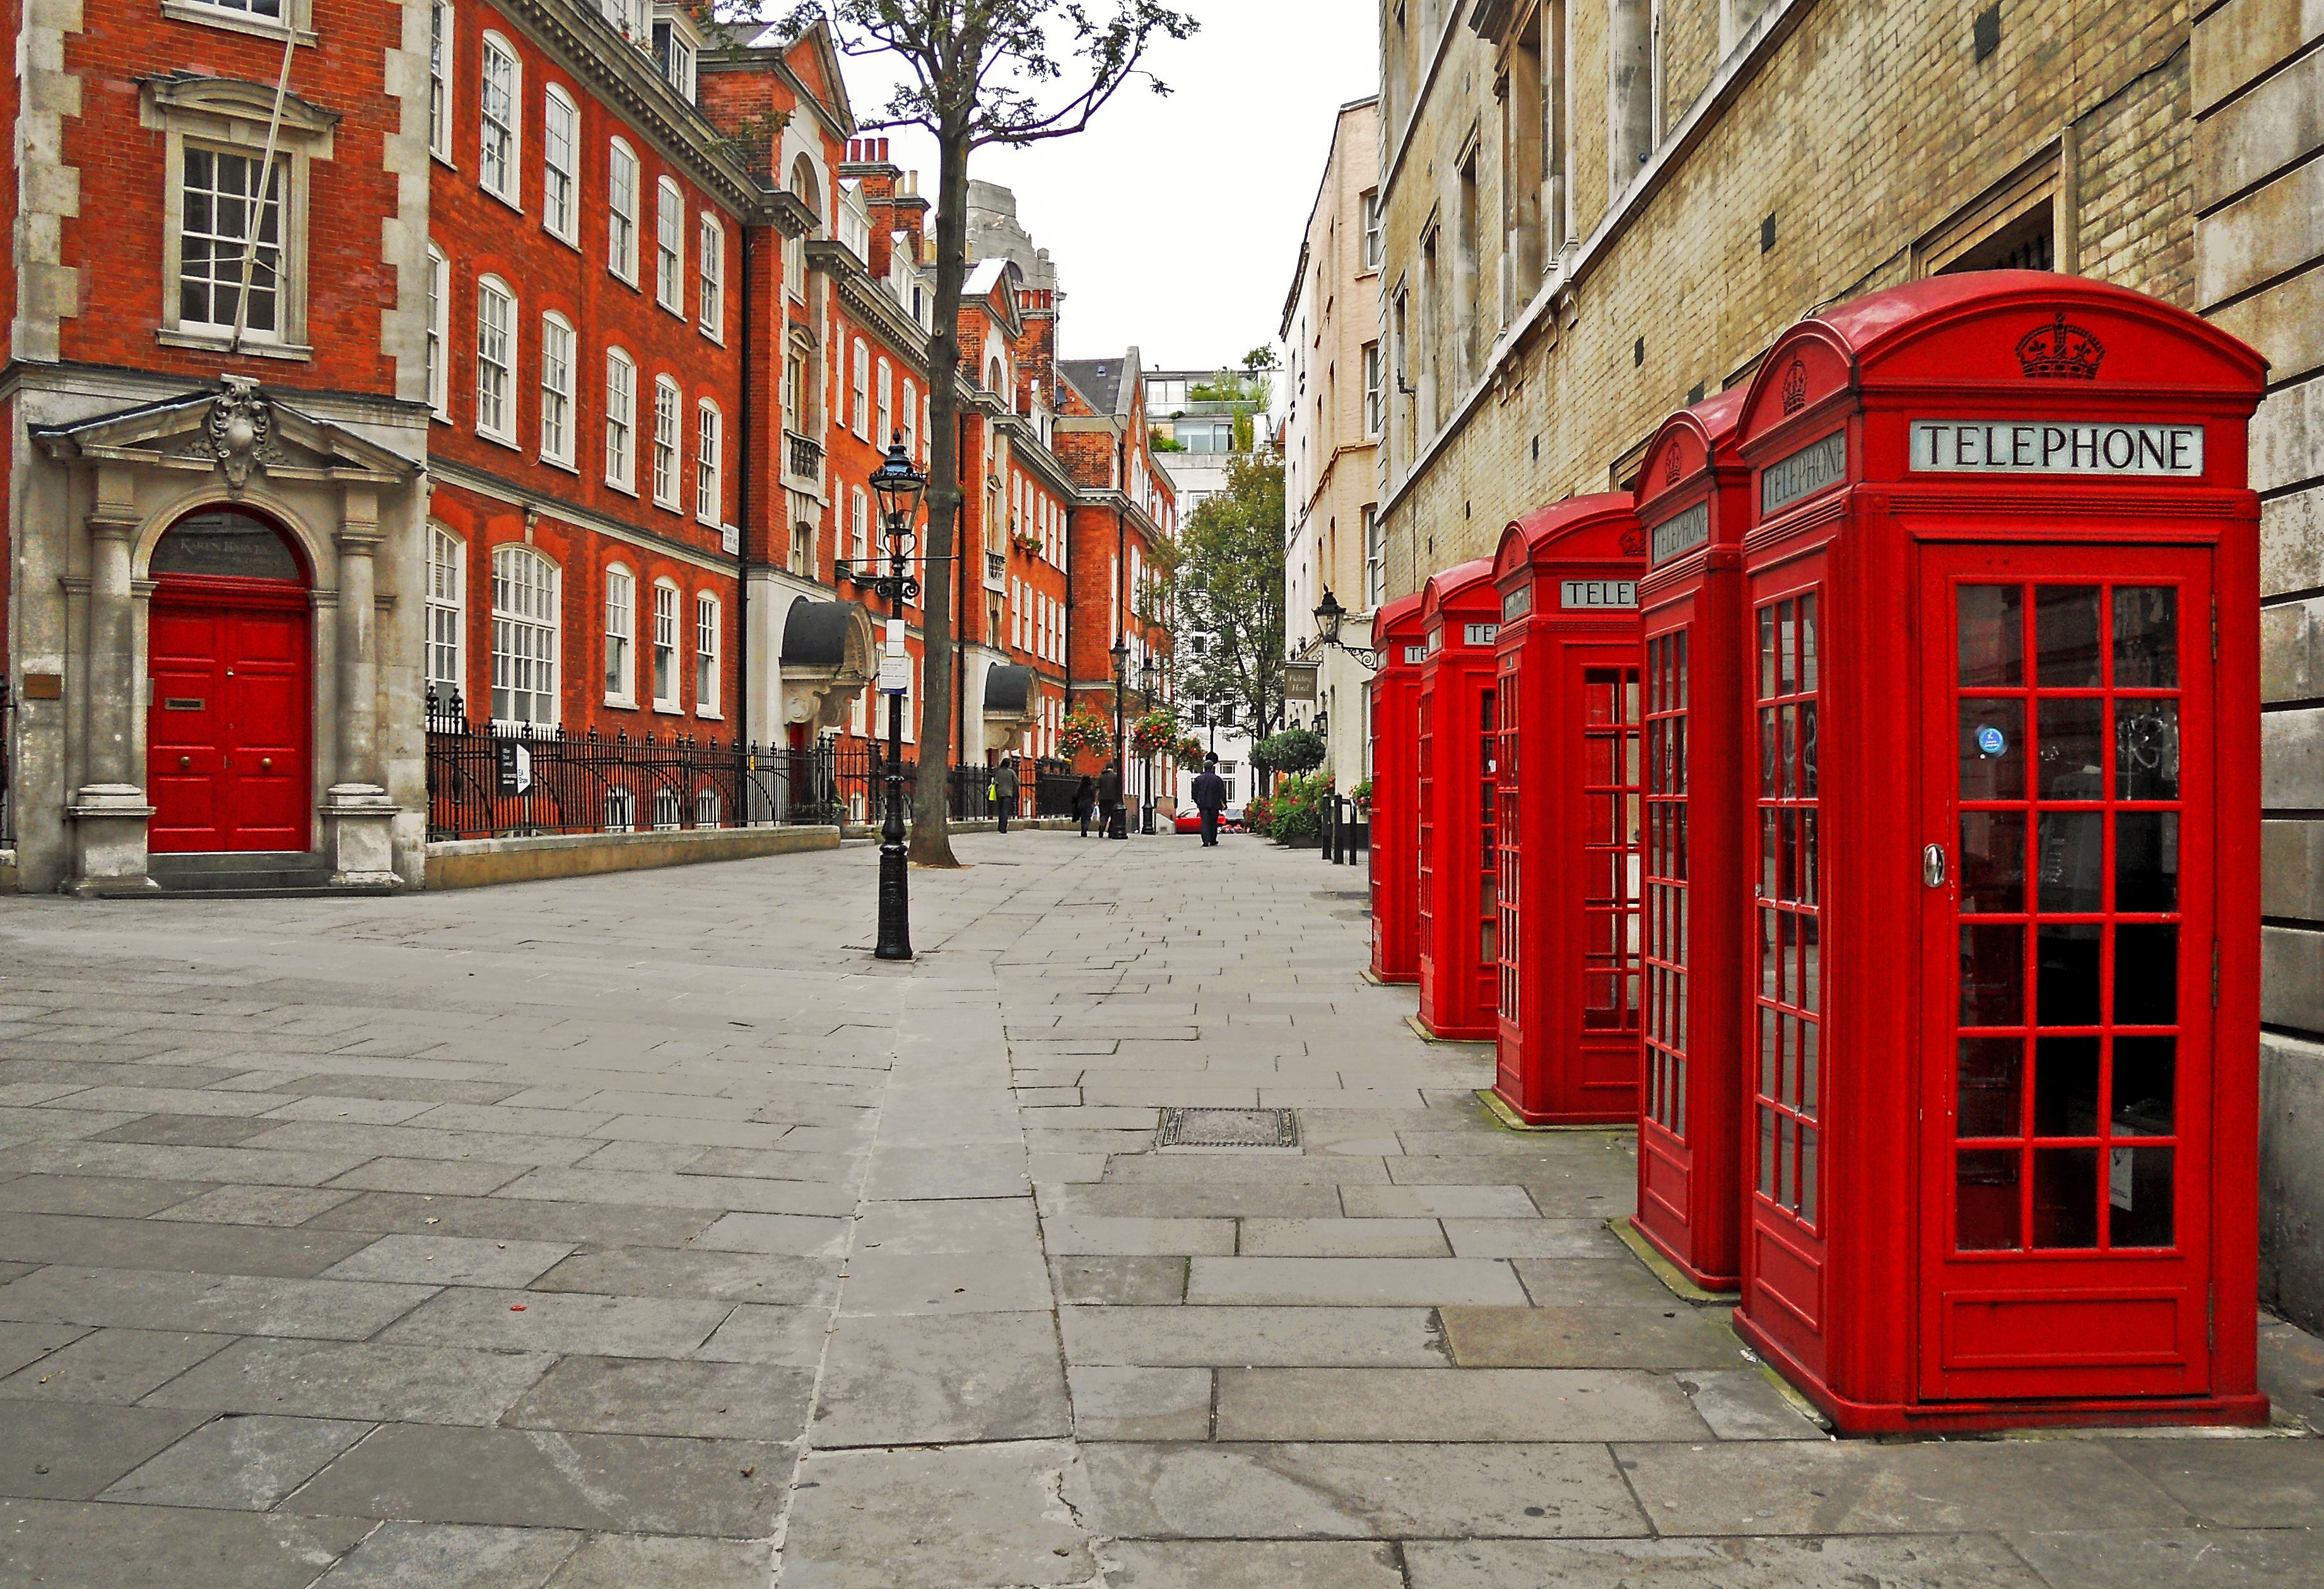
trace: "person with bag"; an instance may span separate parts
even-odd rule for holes
[[[1082,775],[1072,799],[1072,814],[1079,824],[1080,836],[1085,838],[1089,836],[1092,818],[1095,805],[1094,781],[1087,775]]]
[[[989,788],[989,794],[996,805],[999,833],[1005,836],[1008,832],[1010,815],[1018,808],[1020,783],[1013,759],[1003,761],[996,770]]]
[[[1126,828],[1121,827],[1122,781],[1118,768],[1109,765],[1098,775],[1097,799],[1101,814],[1100,830],[1102,836],[1111,838],[1127,838]]]

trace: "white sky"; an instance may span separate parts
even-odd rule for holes
[[[1173,92],[1157,97],[1142,83],[1129,84],[1083,134],[1020,150],[986,147],[971,161],[970,176],[1014,189],[1021,223],[1056,263],[1068,300],[1061,315],[1061,356],[1093,359],[1138,345],[1146,367],[1214,368],[1275,339],[1340,104],[1373,93],[1377,83],[1376,7],[1368,0],[1176,0],[1202,26],[1185,43],[1165,41],[1149,63]],[[858,116],[874,117],[887,95],[877,59],[844,62]],[[921,171],[921,191],[934,194],[934,145],[916,131],[891,132],[891,160]]]

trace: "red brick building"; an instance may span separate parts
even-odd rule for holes
[[[19,886],[109,892],[213,882],[417,885],[431,835],[429,713],[490,749],[510,736],[794,748],[869,738],[879,631],[844,570],[885,552],[863,483],[890,436],[927,462],[928,205],[855,121],[824,29],[786,44],[709,50],[689,10],[636,0],[413,0],[385,9],[327,0],[92,0],[77,14],[33,7],[17,18],[19,60],[61,63],[10,80],[17,180],[4,186],[17,249],[0,282],[11,328],[5,578],[6,818]],[[1120,472],[1079,466],[1054,353],[1057,293],[1008,258],[975,265],[962,313],[961,454],[967,489],[957,562],[954,744],[963,760],[1051,753],[1080,650],[1163,644],[1158,620],[1088,584],[1093,558],[1126,595],[1162,503],[1132,419]],[[827,759],[759,755],[773,780],[600,791],[556,818],[568,829],[781,820],[802,794],[831,797]],[[918,742],[919,613],[910,610],[909,738]]]

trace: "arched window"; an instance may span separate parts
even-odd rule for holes
[[[604,695],[608,705],[634,707],[634,662],[635,587],[633,577],[625,565],[610,564],[605,577],[604,604]]]
[[[696,716],[713,719],[720,715],[720,676],[719,672],[721,603],[715,596],[699,592],[695,600]]]
[[[551,311],[543,315],[541,329],[540,378],[540,456],[546,461],[569,468],[574,466],[575,334],[572,325],[559,313]]]
[[[450,696],[465,688],[464,650],[466,544],[440,523],[430,522],[426,609],[425,682],[429,688],[443,692],[442,710],[450,711]]]
[[[656,505],[680,512],[680,414],[682,399],[677,382],[666,375],[656,377],[650,449],[652,495]]]
[[[674,711],[681,708],[679,664],[681,640],[680,595],[674,582],[662,578],[653,587],[652,679],[655,708]]]
[[[723,340],[724,228],[718,216],[706,212],[700,218],[698,275],[698,323],[701,332],[714,340]]]
[[[521,67],[514,49],[496,32],[484,33],[480,75],[480,143],[479,180],[484,189],[504,201],[521,207],[519,161],[521,133]]]
[[[274,580],[305,584],[305,574],[296,552],[271,522],[244,510],[224,506],[200,510],[177,522],[162,536],[149,559],[149,574],[155,577],[171,575]]]
[[[477,315],[476,430],[480,435],[514,446],[516,439],[512,383],[516,358],[515,300],[505,283],[494,275],[479,278]]]
[[[986,385],[986,389],[996,393],[1005,393],[1005,377],[1001,361],[996,357],[989,361]]]
[[[570,244],[577,242],[577,166],[580,119],[576,103],[563,88],[552,84],[545,89],[543,127],[544,204],[543,225],[551,234]]]
[[[560,616],[558,566],[529,547],[513,543],[493,550],[492,717],[498,722],[553,727],[558,721],[558,685]]]
[[[433,417],[448,420],[447,357],[448,313],[450,291],[448,262],[443,253],[431,244],[429,250],[428,319],[426,349],[428,401]]]
[[[884,449],[893,435],[893,373],[891,365],[884,357],[877,365],[877,427],[872,437],[874,446]]]
[[[697,406],[697,445],[695,510],[698,522],[715,527],[723,524],[723,414],[715,403],[705,398]]]
[[[606,369],[605,475],[608,484],[634,494],[634,435],[636,414],[635,365],[624,351],[617,347],[608,349]]]
[[[638,278],[637,215],[639,200],[640,168],[637,155],[625,142],[617,138],[610,142],[607,196],[608,228],[608,270],[634,287]]]
[[[868,344],[859,337],[853,343],[852,429],[858,437],[869,438],[870,411],[870,355]]]
[[[657,258],[656,293],[659,305],[674,314],[683,316],[682,274],[685,203],[682,191],[676,181],[665,176],[659,180],[657,191]]]

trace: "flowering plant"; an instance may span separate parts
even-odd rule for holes
[[[1199,767],[1204,763],[1204,747],[1200,740],[1190,735],[1179,741],[1173,753],[1176,759],[1183,767]]]
[[[1056,744],[1068,757],[1088,753],[1102,760],[1111,754],[1113,744],[1111,725],[1103,716],[1084,707],[1069,713],[1059,731]]]
[[[1179,730],[1175,709],[1165,707],[1151,709],[1137,720],[1130,732],[1131,744],[1141,755],[1155,755],[1169,748],[1176,743]]]

